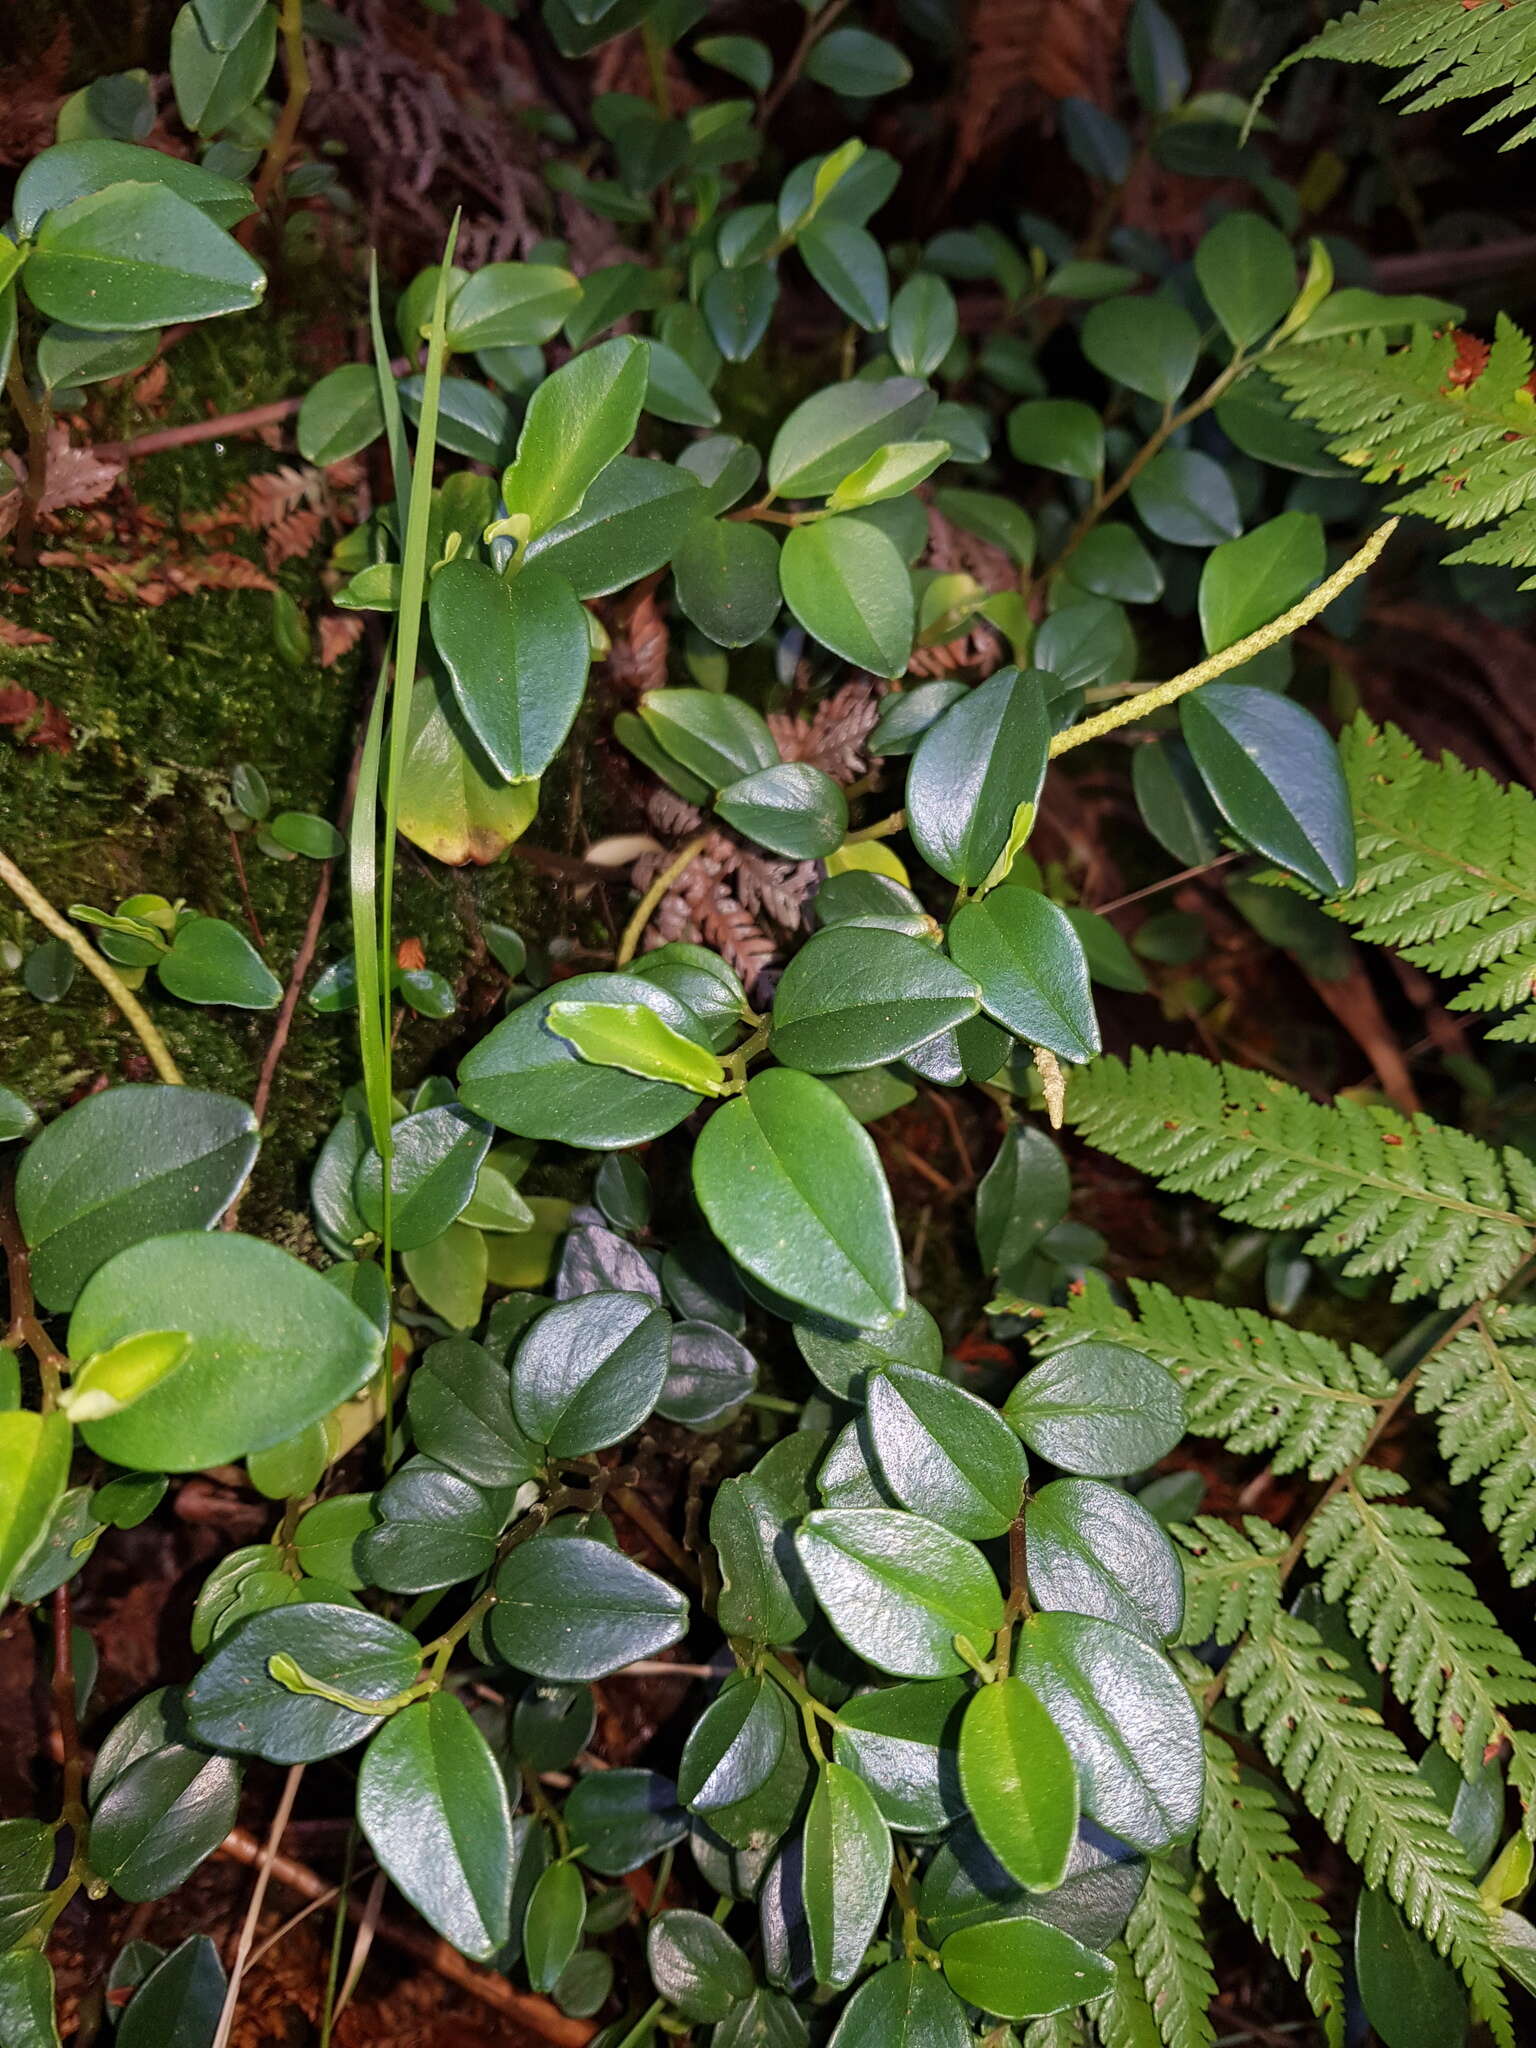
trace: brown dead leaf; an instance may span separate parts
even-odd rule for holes
[[[53,636],[23,627],[0,616],[0,645],[16,648],[53,643]]]
[[[323,525],[322,513],[305,506],[283,517],[268,529],[265,542],[265,551],[268,567],[274,570],[285,562],[308,554],[320,537]]]
[[[68,721],[57,707],[19,685],[0,685],[0,726],[14,729],[21,746],[67,755],[73,750],[73,735]]]
[[[46,483],[39,510],[45,515],[98,502],[109,494],[122,474],[123,463],[102,460],[91,448],[72,445],[66,425],[57,422],[49,432]]]
[[[333,666],[359,642],[366,628],[366,619],[360,614],[328,614],[320,619],[318,628],[319,664],[323,669]]]

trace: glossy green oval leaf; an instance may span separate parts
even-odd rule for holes
[[[849,1647],[879,1669],[905,1677],[952,1677],[968,1668],[952,1645],[959,1634],[979,1649],[986,1647],[1002,1622],[1002,1597],[991,1568],[975,1547],[934,1522],[895,1509],[818,1509],[807,1516],[796,1536],[796,1547],[823,1611]]]
[[[1179,1559],[1161,1524],[1142,1504],[1125,1492],[1089,1479],[1058,1479],[1033,1497],[1025,1514],[1030,1595],[1040,1609],[1099,1616],[1157,1645],[1178,1635],[1184,1615],[1184,1581]]]
[[[213,8],[204,0],[203,6],[183,5],[173,25],[170,42],[170,69],[178,110],[186,125],[205,137],[215,137],[250,111],[268,83],[275,59],[278,18],[271,6],[245,7],[231,20],[225,33],[210,36],[204,25]]]
[[[504,1519],[505,1500],[495,1501],[474,1484],[423,1459],[411,1459],[392,1473],[373,1500],[376,1522],[358,1541],[355,1557],[368,1582],[391,1592],[414,1593],[434,1591],[479,1577],[494,1563],[494,1544]]]
[[[866,1391],[868,1432],[884,1483],[902,1504],[962,1536],[978,1540],[1002,1535],[1020,1511],[1026,1474],[1025,1458],[1014,1434],[993,1407],[934,1373],[894,1364],[870,1377]]]
[[[1138,809],[1149,832],[1182,865],[1193,868],[1217,857],[1221,851],[1220,816],[1183,742],[1172,735],[1153,739],[1135,749],[1132,760],[1132,781]]]
[[[836,384],[813,394],[793,410],[777,432],[768,458],[767,479],[776,495],[793,498],[825,495],[872,454],[887,443],[915,438],[934,410],[936,395],[915,378],[894,378]]]
[[[1065,1740],[1031,1688],[1014,1676],[978,1688],[965,1711],[958,1747],[960,1779],[975,1827],[1010,1875],[1032,1892],[1050,1892],[1062,1882],[1077,1835],[1079,1802],[1076,1768]]]
[[[773,736],[761,714],[738,698],[700,689],[660,689],[647,692],[641,700],[641,715],[649,731],[669,754],[712,789],[722,789],[762,769],[781,765]]]
[[[559,574],[582,599],[609,594],[659,570],[689,536],[706,503],[703,487],[688,470],[655,459],[618,455],[593,482],[577,511],[532,541],[525,557],[527,567],[538,565]]]
[[[1367,2021],[1385,2048],[1457,2048],[1466,2041],[1469,2018],[1467,1995],[1454,1966],[1408,1925],[1397,1907],[1383,1891],[1362,1886],[1357,1902],[1353,1944],[1356,1981]]]
[[[1016,405],[1008,416],[1008,439],[1011,452],[1020,462],[1086,480],[1097,479],[1105,463],[1104,431],[1099,414],[1080,400],[1031,399]]]
[[[646,344],[632,337],[616,337],[576,356],[541,382],[530,402],[514,459],[503,474],[502,496],[509,512],[528,517],[534,539],[578,512],[593,481],[632,440],[648,381]]]
[[[942,1370],[944,1351],[943,1338],[931,1314],[920,1302],[910,1299],[904,1312],[878,1329],[850,1330],[835,1323],[823,1326],[809,1320],[797,1322],[793,1333],[802,1356],[823,1387],[840,1399],[863,1402],[867,1377],[896,1363],[936,1375]]]
[[[1202,779],[1226,821],[1239,838],[1300,877],[1326,898],[1338,895],[1353,886],[1356,870],[1354,827],[1347,790],[1335,745],[1317,719],[1289,698],[1241,684],[1216,683],[1192,694],[1181,706],[1181,729]]]
[[[886,444],[840,482],[828,499],[829,508],[834,512],[853,510],[898,498],[914,489],[948,458],[951,446],[946,440],[934,439]]]
[[[1289,311],[1297,290],[1297,261],[1284,235],[1270,222],[1251,212],[1235,211],[1224,216],[1199,242],[1194,257],[1195,274],[1205,297],[1235,347],[1242,350],[1268,333]]]
[[[1187,1689],[1166,1656],[1127,1631],[1099,1618],[1056,1612],[1031,1616],[1019,1631],[1013,1668],[1038,1698],[1066,1740],[1077,1764],[1083,1810],[1112,1834],[1149,1854],[1190,1838],[1199,1820],[1204,1773],[1199,1715]]]
[[[586,1915],[586,1896],[580,1872],[573,1862],[562,1860],[551,1864],[539,1877],[528,1900],[523,1927],[523,1956],[533,1990],[546,1994],[553,1991],[580,1946]]]
[[[211,1747],[259,1755],[279,1764],[311,1762],[349,1748],[377,1727],[382,1717],[282,1683],[271,1668],[275,1659],[283,1670],[296,1666],[307,1678],[361,1702],[385,1701],[412,1685],[421,1667],[421,1647],[414,1637],[385,1618],[362,1609],[323,1603],[292,1604],[256,1614],[234,1630],[188,1686],[185,1699],[192,1736]]]
[[[345,364],[319,380],[305,395],[298,414],[296,436],[300,452],[306,461],[324,467],[338,462],[368,446],[384,432],[385,421],[377,374],[371,364]]]
[[[744,362],[752,355],[766,333],[779,297],[779,282],[776,268],[768,262],[754,262],[718,270],[704,284],[699,303],[710,334],[727,362]]]
[[[754,1972],[743,1951],[718,1923],[700,1912],[671,1908],[652,1920],[646,1937],[646,1960],[656,1991],[690,2021],[711,2025],[725,2020],[755,1989]]]
[[[471,274],[452,298],[447,329],[448,347],[458,351],[537,345],[551,340],[582,298],[582,283],[569,271],[554,265],[518,262],[498,262],[485,265]]]
[[[442,1691],[394,1715],[370,1742],[358,1770],[357,1820],[381,1868],[433,1929],[462,1953],[486,1961],[507,1940],[511,1868],[511,1822],[506,1783],[480,1730],[455,1695]]]
[[[992,890],[984,899],[964,904],[949,923],[948,946],[957,964],[976,981],[985,1011],[1013,1034],[1074,1064],[1086,1063],[1102,1048],[1086,958],[1076,933],[1062,909],[1033,889],[1009,885]]]
[[[915,609],[910,577],[896,545],[875,525],[848,514],[792,528],[783,544],[779,565],[784,599],[797,620],[812,636],[850,663],[882,676],[895,677],[903,673],[910,657],[915,626]]]
[[[771,1051],[783,1064],[817,1074],[837,1073],[884,1064],[976,1014],[978,999],[974,983],[927,942],[892,930],[845,925],[817,932],[793,955],[779,983],[772,1009]]]
[[[885,329],[890,316],[890,279],[884,251],[867,229],[829,214],[817,218],[799,231],[795,243],[811,275],[849,320],[871,334]]]
[[[698,1093],[673,1083],[642,1080],[617,1068],[593,1067],[548,1026],[548,1011],[557,1002],[648,1006],[674,1031],[709,1050],[708,1034],[693,1013],[661,986],[636,974],[574,976],[545,990],[503,1019],[466,1057],[459,1068],[460,1096],[468,1108],[519,1135],[611,1150],[640,1143],[674,1127],[699,1104]]]
[[[185,1234],[152,1238],[118,1253],[90,1277],[75,1304],[69,1327],[70,1355],[83,1359],[160,1325],[169,1300],[191,1344],[177,1368],[122,1411],[81,1426],[84,1439],[97,1454],[136,1471],[189,1471],[232,1461],[283,1440],[357,1393],[377,1367],[382,1339],[373,1323],[320,1275],[274,1245],[233,1233]]]
[[[718,815],[736,831],[790,860],[824,859],[842,844],[848,825],[847,801],[840,786],[826,773],[807,762],[780,762],[730,784],[718,792],[714,806]]]
[[[411,1377],[407,1398],[412,1433],[421,1452],[481,1486],[517,1488],[537,1473],[536,1449],[514,1420],[509,1373],[484,1347],[463,1338],[449,1338],[429,1346]]]
[[[43,216],[89,194],[123,183],[163,183],[222,228],[231,229],[254,210],[250,189],[244,182],[220,176],[201,165],[156,149],[107,138],[84,138],[48,147],[25,164],[16,182],[12,205],[17,230],[24,239],[33,237]]]
[[[256,1010],[275,1009],[281,1000],[282,986],[243,933],[225,919],[196,915],[180,926],[167,953],[159,958],[155,971],[162,985],[172,994],[199,1005],[219,1005]]]
[[[906,792],[908,827],[925,861],[947,879],[970,889],[985,882],[1003,853],[1022,807],[1035,807],[1045,775],[1051,732],[1043,672],[1006,668],[953,704],[922,736],[909,768]]]
[[[1190,314],[1173,300],[1154,296],[1107,300],[1091,307],[1083,322],[1081,338],[1085,356],[1103,375],[1165,406],[1172,406],[1187,387],[1200,354],[1200,334]]]
[[[506,1661],[536,1677],[567,1682],[592,1681],[638,1659],[652,1657],[684,1635],[688,1619],[688,1602],[682,1593],[608,1545],[590,1538],[546,1536],[523,1546],[509,1557],[496,1578],[497,1602],[491,1611],[490,1640]]]
[[[1002,2018],[1019,2020],[1067,2010],[1101,1996],[1113,1984],[1113,1970],[1107,1958],[1039,1918],[991,1919],[985,1924],[959,1930],[947,1938],[939,1951],[945,1980],[962,1999]]]
[[[1044,1132],[1031,1125],[1013,1122],[1005,1131],[998,1153],[978,1186],[976,1204],[976,1241],[985,1269],[1000,1276],[1021,1272],[1040,1249],[1045,1236],[1066,1216],[1071,1194],[1070,1177],[1060,1150]]]
[[[903,374],[921,380],[932,376],[946,358],[958,335],[958,311],[953,292],[945,280],[927,272],[917,272],[904,283],[892,301],[889,331],[890,350]]]
[[[581,1456],[609,1446],[638,1428],[653,1410],[669,1365],[669,1318],[644,1295],[607,1291],[582,1295],[549,1308],[535,1320],[517,1349],[511,1371],[512,1400],[517,1422],[529,1439],[561,1457]]]
[[[156,1964],[138,1986],[117,2025],[116,2038],[120,2048],[206,2048],[212,2048],[226,1993],[226,1979],[215,1944],[207,1935],[192,1935]]]
[[[1072,1345],[1030,1370],[1011,1392],[1002,1412],[1034,1451],[1071,1472],[1112,1477],[1143,1468],[1165,1455],[1179,1440],[1185,1428],[1184,1400],[1172,1375],[1144,1355],[1120,1344],[1090,1342]]]
[[[773,1776],[788,1744],[796,1741],[794,1713],[781,1687],[765,1677],[742,1676],[726,1685],[689,1731],[678,1773],[678,1794],[692,1810],[703,1813],[738,1804],[760,1790]]]
[[[1129,489],[1132,505],[1147,528],[1158,538],[1179,545],[1210,548],[1241,533],[1242,519],[1234,486],[1226,469],[1212,457],[1196,449],[1166,448],[1136,476]]]
[[[255,1119],[247,1105],[230,1096],[184,1087],[140,1084],[115,1087],[86,1097],[55,1119],[28,1148],[18,1169],[15,1194],[18,1218],[31,1252],[32,1283],[38,1299],[49,1309],[71,1308],[89,1275],[115,1253],[147,1237],[196,1228],[211,1229],[246,1180],[260,1144]]]
[[[449,865],[488,864],[500,858],[532,821],[538,806],[539,786],[536,780],[508,785],[501,781],[472,741],[449,689],[423,679],[413,693],[408,748],[399,786],[399,822],[401,833],[434,858]]]
[[[907,1300],[901,1253],[889,1189],[872,1141],[833,1092],[809,1076],[780,1068],[754,1076],[743,1095],[716,1110],[700,1137],[693,1158],[693,1187],[712,1229],[739,1265],[780,1294],[833,1318],[878,1328],[902,1312]]]
[[[1237,539],[1224,542],[1210,553],[1202,571],[1199,593],[1200,622],[1207,652],[1217,653],[1278,618],[1315,587],[1327,570],[1322,520],[1313,512],[1284,512]]]
[[[689,621],[721,647],[743,647],[760,638],[773,623],[781,604],[777,543],[763,527],[735,520],[699,518],[691,525],[672,562],[678,603]]]
[[[444,565],[432,579],[430,597],[431,633],[465,720],[488,759],[505,780],[517,782],[542,775],[565,740],[583,697],[591,651],[587,615],[568,582],[554,568],[534,563],[509,581],[481,561],[462,555]]]
[[[821,1763],[805,1822],[802,1846],[801,1891],[816,1982],[832,1990],[844,1988],[857,1975],[880,1921],[890,1886],[892,1852],[889,1831],[871,1790],[854,1772],[835,1762]]]
[[[669,1372],[656,1404],[658,1414],[694,1430],[706,1431],[724,1422],[755,1390],[758,1376],[757,1363],[751,1352],[734,1336],[710,1322],[684,1321],[673,1328]]]
[[[790,1538],[790,1528],[812,1505],[804,1471],[791,1498],[761,1474],[761,1462],[756,1472],[728,1480],[718,1489],[710,1516],[710,1540],[720,1561],[722,1584],[717,1606],[721,1626],[731,1634],[754,1641],[787,1644],[799,1639],[814,1616],[815,1602]],[[821,1444],[814,1432],[796,1432],[809,1440],[790,1455],[814,1454]]]
[[[158,1898],[177,1888],[226,1837],[238,1816],[241,1770],[233,1759],[175,1743],[139,1756],[114,1776],[96,1799],[91,1819],[92,1869],[123,1898],[137,1903]]]
[[[267,281],[256,262],[200,208],[165,184],[124,183],[87,194],[43,215],[26,271],[27,294],[45,316],[91,332],[141,330],[251,309],[260,301]]]
[[[972,1690],[970,1679],[944,1679],[897,1684],[862,1693],[838,1709],[835,1749],[837,1761],[856,1771],[870,1787],[890,1827],[927,1834],[946,1828],[967,1810],[960,1782],[957,1751],[961,1721]]]
[[[470,1199],[493,1135],[489,1126],[454,1102],[408,1114],[393,1126],[390,1177],[393,1244],[398,1251],[414,1250],[440,1236],[459,1216]],[[371,1146],[363,1155],[352,1184],[358,1210],[367,1228],[381,1235],[383,1231],[384,1168],[380,1154]]]

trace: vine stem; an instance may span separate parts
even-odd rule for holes
[[[622,968],[633,959],[652,916],[668,892],[704,850],[712,835],[706,832],[687,842],[650,885],[625,927],[616,956],[616,966]]]
[[[798,79],[805,63],[816,43],[850,4],[850,0],[831,0],[821,10],[809,14],[798,43],[778,81],[760,103],[756,118],[756,126],[765,128],[789,91]]]
[[[1199,396],[1178,412],[1166,407],[1161,422],[1109,487],[1099,489],[1052,565],[1052,574],[1059,570],[1112,506],[1128,491],[1137,478],[1163,449],[1174,434],[1212,408],[1251,366],[1250,360],[1239,353]]]
[[[40,924],[66,946],[109,995],[132,1028],[161,1079],[171,1085],[184,1085],[184,1080],[162,1036],[135,994],[77,928],[70,924],[7,854],[0,850],[0,877]]]
[[[18,351],[13,350],[6,374],[7,391],[26,429],[28,438],[27,469],[22,509],[16,532],[15,545],[18,561],[30,563],[35,525],[46,489],[48,466],[48,437],[52,416],[48,401],[35,399],[28,386]]]
[[[303,109],[311,85],[304,46],[302,0],[281,0],[281,26],[287,75],[287,92],[282,112],[270,138],[252,195],[257,217],[273,195],[296,138]]]
[[[1375,564],[1401,521],[1393,517],[1380,526],[1341,567],[1281,616],[1172,679],[1152,686],[1053,736],[1047,754],[1052,759],[1167,706],[1276,645],[1316,618]],[[889,838],[905,828],[906,811],[900,810],[847,835],[847,844]]]
[[[1316,618],[1375,564],[1400,523],[1393,517],[1380,526],[1342,566],[1283,615],[1186,671],[1053,736],[1048,752],[1052,758],[1167,706],[1276,645]]]

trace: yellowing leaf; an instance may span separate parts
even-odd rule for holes
[[[705,1095],[720,1096],[730,1091],[724,1066],[713,1054],[674,1031],[658,1014],[640,1004],[616,1005],[576,1002],[555,1002],[547,1011],[550,1028],[572,1045],[581,1058],[595,1065],[615,1067],[644,1079],[672,1082]]]

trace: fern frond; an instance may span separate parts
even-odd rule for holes
[[[1091,1276],[1083,1290],[1044,1316],[1043,1339],[1048,1349],[1089,1338],[1127,1343],[1165,1366],[1183,1387],[1190,1429],[1220,1439],[1239,1453],[1265,1452],[1278,1473],[1304,1467],[1312,1479],[1328,1479],[1359,1457],[1383,1401],[1395,1384],[1379,1359],[1362,1345],[1345,1350],[1328,1339],[1252,1311],[1178,1295],[1160,1284],[1130,1281],[1136,1314],[1114,1303],[1106,1285]]]
[[[1468,982],[1449,1002],[1452,1010],[1512,1010],[1516,1014],[1490,1032],[1493,1038],[1529,1041],[1536,1033],[1536,798],[1523,785],[1504,786],[1448,755],[1432,761],[1396,728],[1357,717],[1339,743],[1356,829],[1359,874],[1351,890],[1324,905],[1329,915],[1352,926],[1369,943],[1390,946],[1431,973]]]
[[[1478,1895],[1465,1854],[1405,1748],[1369,1707],[1344,1665],[1306,1621],[1282,1612],[1264,1636],[1243,1642],[1227,1665],[1227,1695],[1240,1702],[1245,1721],[1283,1777],[1361,1868],[1367,1884],[1383,1889],[1436,1948],[1451,1955],[1501,2048],[1515,2048],[1494,1945],[1492,1917]]]
[[[1188,1882],[1170,1854],[1149,1858],[1145,1883],[1127,1924],[1125,1939],[1164,2048],[1210,2048],[1216,2037],[1208,2011],[1216,1996],[1214,1972]]]
[[[1491,1295],[1512,1275],[1529,1249],[1536,1212],[1536,1168],[1510,1149],[1501,1156],[1479,1140],[1428,1119],[1341,1099],[1327,1107],[1269,1076],[1179,1053],[1137,1051],[1128,1065],[1103,1057],[1078,1073],[1068,1100],[1068,1116],[1088,1142],[1158,1179],[1163,1187],[1210,1199],[1230,1219],[1274,1230],[1311,1229],[1306,1251],[1324,1257],[1347,1255],[1344,1272],[1355,1277],[1395,1270],[1394,1300],[1437,1292],[1442,1303],[1457,1306]]]
[[[1319,1893],[1297,1860],[1297,1847],[1286,1820],[1271,1791],[1254,1773],[1244,1771],[1226,1741],[1209,1728],[1205,1734],[1206,1770],[1201,1822],[1196,1842],[1196,1858],[1258,1937],[1281,1961],[1304,1990],[1314,2015],[1322,2022],[1328,2048],[1344,2048],[1344,1987],[1337,1935],[1329,1921]]]
[[[1536,401],[1527,387],[1532,374],[1532,343],[1514,323],[1501,314],[1485,360],[1468,359],[1459,333],[1416,328],[1407,344],[1397,344],[1386,329],[1295,344],[1277,350],[1265,363],[1294,409],[1325,435],[1331,453],[1373,482],[1415,485],[1392,502],[1392,510],[1417,514],[1455,531],[1492,526],[1495,531],[1448,558],[1453,561],[1501,560],[1515,567],[1536,564]]]
[[[1496,92],[1504,96],[1469,126],[1472,133],[1499,121],[1517,119],[1536,111],[1536,24],[1532,8],[1505,0],[1390,0],[1367,0],[1367,4],[1331,22],[1289,62],[1311,57],[1376,64],[1408,71],[1384,96],[1408,101],[1404,111],[1411,113]],[[1536,135],[1536,121],[1529,122],[1499,145],[1506,150]]]
[[[1032,2020],[1023,2031],[1023,2048],[1084,2048],[1085,2034],[1080,2009],[1072,2009]]]
[[[1192,1647],[1213,1639],[1219,1646],[1233,1643],[1246,1633],[1265,1633],[1281,1608],[1280,1564],[1289,1546],[1284,1532],[1255,1516],[1245,1517],[1241,1531],[1213,1516],[1200,1516],[1191,1524],[1174,1525],[1169,1531],[1180,1549],[1185,1589],[1185,1613],[1179,1641]]]
[[[1514,1586],[1524,1587],[1536,1580],[1536,1309],[1494,1303],[1480,1311],[1476,1322],[1424,1362],[1417,1391],[1417,1410],[1437,1415],[1440,1448],[1454,1486],[1482,1473],[1481,1510],[1485,1526],[1496,1535]]]
[[[1115,1972],[1114,1982],[1109,1992],[1088,2007],[1096,2041],[1104,2048],[1145,2048],[1159,2040],[1157,2025],[1128,1949],[1123,1941],[1112,1944],[1106,1952]]]
[[[1324,1598],[1342,1604],[1349,1624],[1425,1736],[1435,1738],[1470,1778],[1489,1749],[1508,1742],[1513,1754],[1512,1779],[1528,1786],[1536,1779],[1536,1751],[1529,1737],[1511,1727],[1503,1709],[1536,1702],[1536,1671],[1478,1597],[1463,1568],[1467,1560],[1431,1514],[1396,1499],[1409,1489],[1399,1474],[1364,1466],[1323,1506],[1312,1523],[1305,1555],[1320,1572]]]

